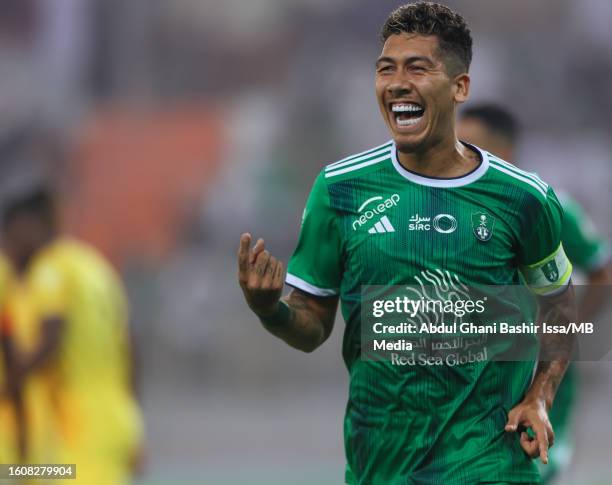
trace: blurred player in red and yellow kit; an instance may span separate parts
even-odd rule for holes
[[[2,404],[0,428],[5,429],[5,422],[13,431],[13,455],[19,448],[19,436],[25,436],[25,463],[76,463],[77,483],[103,485],[128,484],[133,463],[138,454],[142,432],[141,415],[132,391],[126,301],[120,280],[107,262],[92,247],[59,235],[53,197],[46,189],[38,189],[16,198],[4,208],[2,225],[3,261],[2,315],[7,327],[3,348],[9,342],[9,357],[4,359],[10,381],[19,392],[5,392],[5,400],[13,406]],[[20,406],[25,414],[25,431],[19,425]]]

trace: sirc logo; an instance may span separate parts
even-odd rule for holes
[[[457,221],[455,217],[449,214],[439,214],[434,217],[433,220],[429,217],[422,217],[417,213],[410,218],[408,229],[410,231],[429,231],[433,228],[437,232],[443,234],[448,234],[454,232],[457,228]]]

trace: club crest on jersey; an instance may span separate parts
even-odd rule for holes
[[[483,242],[486,242],[490,240],[492,236],[495,223],[495,218],[483,212],[476,212],[471,215],[473,231],[474,234],[477,239]]]
[[[544,275],[548,281],[552,283],[557,281],[559,277],[559,271],[555,260],[553,259],[547,263],[541,268]]]

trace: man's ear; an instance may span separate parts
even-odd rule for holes
[[[469,96],[470,81],[470,77],[468,73],[463,73],[456,76],[453,81],[454,85],[454,99],[456,103],[463,103],[468,100]]]

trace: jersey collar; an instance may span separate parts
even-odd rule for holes
[[[420,185],[442,188],[448,188],[465,186],[478,180],[487,172],[489,165],[489,160],[485,152],[476,146],[459,140],[461,143],[477,152],[480,159],[480,163],[478,167],[469,173],[460,177],[454,178],[439,178],[423,176],[404,168],[399,162],[397,158],[397,149],[395,143],[393,143],[391,156],[393,165],[399,174],[410,181]]]

